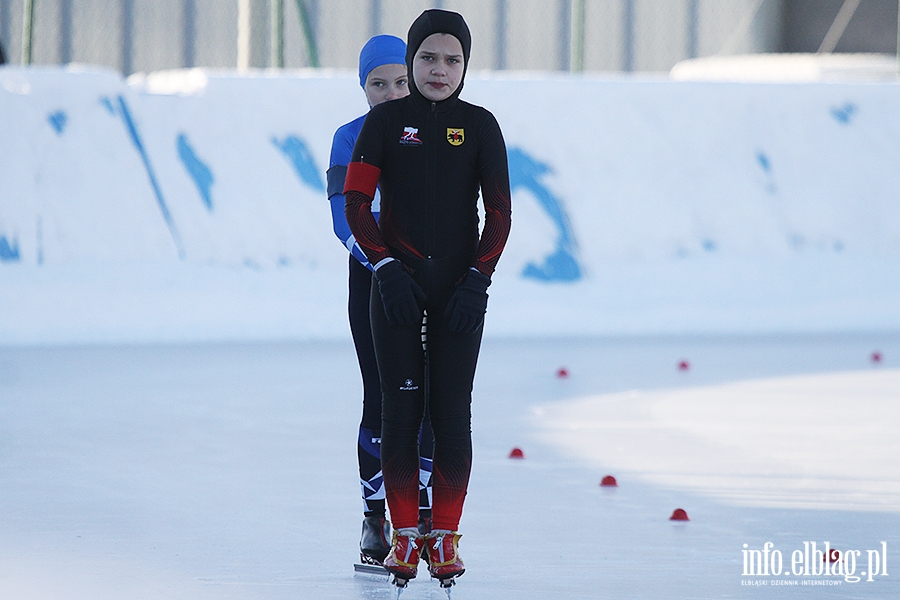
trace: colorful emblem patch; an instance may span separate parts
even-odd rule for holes
[[[464,129],[460,128],[447,128],[447,139],[450,144],[454,146],[458,146],[462,144],[465,138],[464,133]]]
[[[422,141],[418,137],[418,128],[410,127],[404,127],[403,133],[400,139],[400,144],[405,145],[421,145]]]

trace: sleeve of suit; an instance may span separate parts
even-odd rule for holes
[[[386,259],[391,258],[371,209],[380,175],[381,148],[380,133],[378,126],[374,119],[367,118],[356,141],[351,161],[348,166],[343,190],[345,198],[345,218],[354,237],[371,264],[376,268]]]
[[[479,151],[479,171],[482,199],[485,211],[485,221],[477,251],[474,268],[489,277],[492,275],[509,236],[511,225],[511,197],[508,168],[507,152],[500,128],[495,118],[489,113],[484,126],[484,133]]]

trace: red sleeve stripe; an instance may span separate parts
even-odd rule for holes
[[[385,246],[378,226],[371,212],[371,206],[372,198],[356,191],[348,191],[345,195],[345,215],[351,231],[371,264],[374,265],[390,255]]]
[[[380,176],[380,169],[376,167],[363,162],[351,162],[348,167],[343,191],[345,195],[348,191],[358,191],[370,197],[374,197],[377,186]]]
[[[485,222],[474,265],[479,271],[490,277],[494,270],[507,241],[511,227],[511,204],[509,194],[504,190],[496,189],[484,194],[485,206]]]

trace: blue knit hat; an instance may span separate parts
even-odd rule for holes
[[[362,48],[359,58],[359,70],[360,84],[364,89],[367,76],[373,69],[386,64],[406,64],[406,45],[404,41],[397,37],[390,35],[378,35],[371,38]]]

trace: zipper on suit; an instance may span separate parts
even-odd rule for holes
[[[428,245],[427,258],[431,259],[435,250],[436,216],[437,180],[436,173],[438,141],[436,102],[431,102],[431,112],[429,122],[430,133],[429,138],[432,142],[427,154],[427,163],[426,174],[428,182],[428,206],[430,226],[430,233]]]

